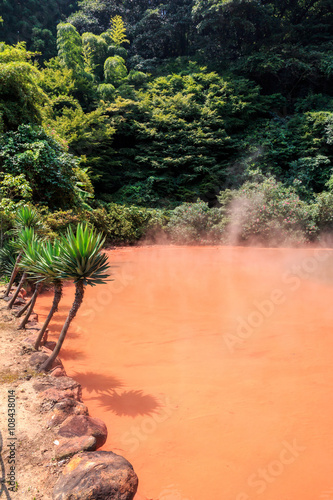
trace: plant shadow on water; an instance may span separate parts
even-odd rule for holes
[[[84,352],[73,349],[63,348],[61,351],[60,356],[63,361],[70,360],[82,359],[87,357],[85,353]]]
[[[100,406],[105,408],[106,411],[111,411],[119,416],[128,416],[135,417],[141,415],[151,415],[158,412],[162,405],[159,402],[154,396],[148,394],[144,394],[142,390],[126,390],[119,393],[115,390],[124,386],[124,382],[116,377],[111,375],[105,375],[100,373],[88,372],[83,373],[77,372],[73,372],[73,378],[89,393],[95,392],[97,395],[90,398],[97,400]]]
[[[73,377],[76,381],[80,383],[85,390],[90,393],[95,392],[100,393],[122,387],[125,385],[120,379],[111,375],[106,375],[93,372],[87,372],[83,373],[78,372],[74,372]]]
[[[126,416],[135,417],[141,415],[145,415],[149,416],[159,412],[159,408],[162,406],[154,396],[148,394],[144,394],[142,390],[129,390],[118,393],[113,389],[107,392],[99,393],[97,397],[93,398],[99,400],[100,406],[104,407],[106,411],[111,411],[119,416]]]

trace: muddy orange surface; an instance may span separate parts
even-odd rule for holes
[[[87,289],[84,303],[70,330],[61,354],[68,373],[83,385],[83,397],[92,415],[104,419],[110,435],[104,449],[124,455],[133,465],[140,479],[136,500],[320,500],[333,498],[332,458],[333,454],[333,252],[329,250],[254,249],[219,247],[191,247],[158,246],[118,249],[109,253],[115,279],[107,285]],[[50,337],[55,339],[73,297],[73,286],[66,286],[61,307],[53,324]],[[39,298],[37,311],[43,319],[51,302],[50,293]]]

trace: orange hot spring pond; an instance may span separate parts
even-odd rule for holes
[[[133,465],[139,477],[139,489],[135,500],[319,500],[333,497],[333,250],[320,249],[261,249],[257,248],[153,246],[117,249],[109,252],[114,280],[107,285],[87,288],[84,302],[68,333],[61,355],[68,375],[77,379],[83,386],[83,396],[91,415],[105,420],[110,433],[104,448],[125,456]],[[53,322],[49,339],[55,339],[73,298],[73,285],[65,286],[61,307]],[[36,310],[43,320],[51,303],[51,292],[39,297]]]

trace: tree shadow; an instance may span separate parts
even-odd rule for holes
[[[157,413],[161,405],[155,397],[148,394],[144,394],[142,390],[134,390],[124,391],[121,393],[117,393],[114,389],[108,393],[101,393],[94,399],[98,399],[100,402],[100,406],[106,407],[105,409],[114,413],[119,416],[128,416],[135,417],[139,415],[151,415]]]
[[[123,382],[119,379],[111,375],[110,376],[93,372],[80,373],[78,372],[73,374],[73,378],[80,383],[82,387],[88,391],[89,393],[94,392],[101,393],[111,391],[117,388],[123,387]]]
[[[53,335],[59,335],[66,320],[68,312],[68,310],[64,307],[62,312],[60,309],[52,319],[48,327],[49,333]],[[80,328],[79,328],[72,324],[69,329],[66,335],[66,339],[73,339],[80,338]]]
[[[61,351],[60,356],[62,360],[73,360],[86,358],[86,354],[84,352],[73,349],[71,349],[63,348]]]

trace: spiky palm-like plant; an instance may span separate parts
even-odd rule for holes
[[[70,324],[76,315],[83,301],[85,288],[88,285],[93,286],[106,283],[110,275],[107,255],[100,253],[105,240],[102,234],[91,228],[86,224],[79,224],[74,234],[72,228],[68,229],[66,235],[62,237],[60,245],[62,249],[61,254],[58,259],[58,278],[64,280],[72,280],[75,284],[75,298],[62,329],[55,348],[50,356],[42,365],[40,369],[47,371],[52,365],[59,353],[66,336]]]
[[[10,240],[10,241],[6,242],[0,249],[0,275],[10,278],[12,271],[16,261],[14,251],[14,242]]]
[[[41,226],[41,225],[37,211],[35,209],[28,206],[24,206],[19,208],[17,212],[15,218],[13,234],[17,235],[25,228],[37,228]],[[20,262],[22,254],[22,249],[18,248],[18,255],[14,266],[12,272],[10,280],[5,293],[3,297],[8,297],[18,272],[18,263]]]
[[[15,218],[14,228],[18,231],[24,227],[28,227],[37,229],[41,224],[39,216],[37,210],[32,207],[26,205],[19,208],[16,213]]]
[[[38,262],[40,255],[40,251],[42,242],[36,238],[33,238],[26,246],[24,250],[21,260],[18,265],[20,268],[24,269],[24,275],[28,275],[31,280],[35,282],[35,290],[31,299],[27,312],[25,316],[21,322],[18,328],[20,329],[24,329],[32,312],[38,296],[42,286],[41,282],[42,278],[39,274],[32,271],[27,263]]]
[[[16,270],[16,275],[19,270],[19,265],[23,254],[26,250],[29,244],[36,241],[36,237],[34,229],[29,227],[25,227],[17,234],[17,238],[15,242],[15,247],[19,250],[20,254],[20,259],[16,261],[15,265],[17,269]],[[17,298],[23,284],[26,278],[26,274],[24,271],[19,284],[13,296],[8,304],[8,309],[12,309],[13,306]]]
[[[39,333],[34,346],[36,350],[38,350],[47,328],[54,314],[58,310],[58,306],[62,296],[62,281],[59,277],[59,259],[61,255],[61,247],[57,239],[55,242],[45,241],[41,243],[38,249],[38,257],[36,260],[34,252],[31,256],[28,251],[23,257],[21,261],[20,266],[24,267],[29,276],[38,277],[41,283],[45,283],[52,284],[54,288],[54,294],[53,303],[48,315]]]

